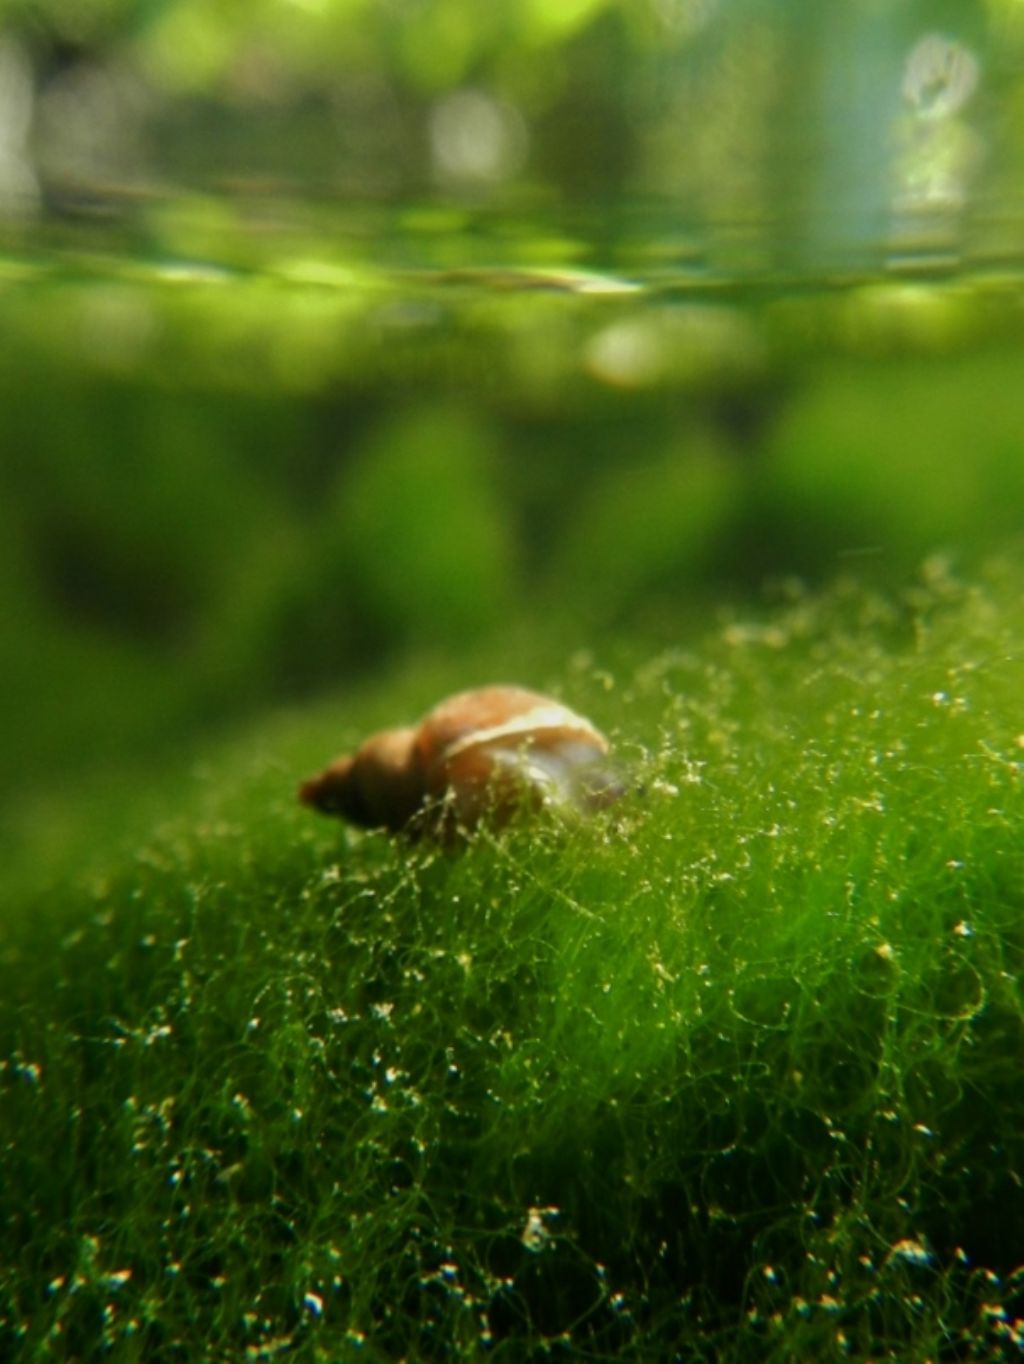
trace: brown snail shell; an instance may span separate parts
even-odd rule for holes
[[[500,826],[520,810],[559,804],[592,809],[612,802],[622,791],[606,763],[608,741],[590,722],[556,700],[524,688],[502,685],[466,691],[443,700],[415,727],[387,730],[370,737],[351,755],[341,756],[299,788],[299,800],[324,813],[335,814],[363,827],[445,834],[456,828],[472,828],[483,820]]]

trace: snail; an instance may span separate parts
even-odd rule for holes
[[[369,737],[353,754],[341,756],[299,787],[299,800],[321,812],[338,816],[362,827],[448,836],[457,829],[468,830],[485,821],[496,827],[506,824],[519,810],[536,810],[551,806],[591,810],[612,803],[623,791],[606,761],[608,742],[592,723],[550,697],[513,685],[495,685],[462,692],[440,702],[415,726],[386,730]]]

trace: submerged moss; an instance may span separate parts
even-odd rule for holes
[[[258,749],[215,757],[209,777],[133,854],[11,908],[0,944],[1,1339],[30,1358],[216,1359],[687,1358],[989,1358],[1021,1341],[1024,1141],[1022,966],[1021,572],[1005,565],[967,584],[933,561],[910,592],[887,598],[850,583],[819,598],[792,586],[777,605],[677,651],[570,674],[568,696],[614,732],[637,787],[608,817],[580,827],[528,826],[501,838],[481,834],[460,857],[317,823],[291,803],[291,779],[323,745],[328,709],[265,733]]]

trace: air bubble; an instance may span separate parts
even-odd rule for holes
[[[931,1264],[935,1258],[923,1241],[908,1238],[904,1238],[892,1245],[890,1249],[890,1259],[900,1259],[910,1264],[924,1266]]]
[[[546,1224],[550,1220],[559,1216],[561,1210],[556,1207],[529,1207],[526,1223],[520,1238],[526,1249],[537,1254],[546,1247],[551,1239],[551,1233]]]

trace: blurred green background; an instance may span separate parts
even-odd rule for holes
[[[721,605],[788,574],[821,581],[848,570],[898,580],[936,550],[967,562],[1017,536],[1024,489],[1018,266],[1024,125],[1024,6],[1017,3],[770,3],[764,0],[287,0],[8,0],[0,5],[0,728],[7,802],[102,765],[143,764],[263,708],[370,681],[404,660],[505,658],[525,639],[556,666],[576,649],[626,636],[661,648]]]

